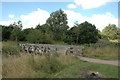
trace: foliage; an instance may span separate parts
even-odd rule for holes
[[[76,44],[90,43],[95,43],[98,39],[98,35],[99,37],[98,31],[95,26],[90,23],[89,23],[86,21],[80,24],[77,24],[69,30],[68,36],[69,34],[69,39],[70,39],[72,40],[68,42],[78,43]]]
[[[85,22],[79,25],[80,29],[80,38],[79,42],[82,43],[96,43],[98,40],[98,31],[95,26],[96,25],[92,25],[92,24],[87,22],[86,20]]]
[[[6,42],[2,42],[2,55],[5,56],[14,55],[18,55],[20,52],[20,48],[17,43],[17,42],[8,41]]]
[[[27,41],[27,37],[29,33],[33,30],[35,29],[31,28],[26,28],[28,29],[23,29],[21,32],[20,37],[20,41]]]
[[[118,33],[119,29],[117,28],[115,24],[109,24],[109,25],[105,27],[102,31],[103,35],[108,36],[108,40],[109,39],[115,40],[113,39],[118,39],[118,35],[120,35]]]
[[[22,23],[21,21],[17,21],[19,22],[14,22],[12,25],[14,28],[11,33],[11,40],[19,41],[21,39],[21,35]]]
[[[47,34],[45,34],[40,31],[36,29],[32,30],[31,30],[27,36],[27,41],[28,41],[32,43],[41,43],[46,44],[44,43],[48,44],[46,43],[52,43],[52,38]]]
[[[62,11],[61,9],[57,11],[50,14],[50,17],[47,19],[46,24],[53,33],[54,37],[54,40],[60,41],[58,40],[63,40],[64,36],[66,33],[68,28],[67,21],[67,15],[63,12],[65,11]]]
[[[6,26],[0,25],[0,26],[2,30],[2,41],[10,40],[10,37],[12,32],[14,28],[13,25]]]
[[[21,30],[20,28],[15,27],[11,33],[11,40],[19,41]]]
[[[99,38],[105,40],[109,41],[109,37],[107,35],[101,34],[101,38]]]
[[[41,31],[43,33],[50,33],[51,32],[49,27],[45,24],[42,25],[38,24],[35,29],[37,29]]]

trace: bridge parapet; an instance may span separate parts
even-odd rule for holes
[[[67,45],[58,45],[44,44],[29,44],[25,43],[27,44],[19,44],[21,48],[21,50],[27,52],[25,53],[29,53],[34,54],[32,53],[39,54],[49,54],[58,53],[62,53],[67,55],[71,54],[69,55],[79,55],[79,56],[83,54],[84,47],[83,46],[79,46]]]

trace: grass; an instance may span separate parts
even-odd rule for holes
[[[120,47],[117,43],[113,43],[106,41],[102,41],[104,40],[100,41],[99,41],[95,44],[88,44],[84,45],[86,46],[84,51],[84,55],[82,56],[86,57],[95,58],[109,60],[118,60],[119,55],[118,57],[118,51]]]
[[[54,41],[53,44],[65,45],[67,45],[69,44],[62,41]]]
[[[111,42],[118,42],[118,40],[108,40]]]
[[[84,53],[86,53],[82,56],[87,57],[96,58],[108,60],[118,60],[118,48],[117,47],[113,47],[107,46],[105,47],[98,47],[100,48],[88,47],[86,48]]]
[[[23,77],[23,78],[25,77],[30,78],[28,77],[34,78],[38,78],[36,77],[43,78],[49,76],[52,74],[53,74],[62,70],[62,68],[63,70],[66,65],[67,67],[67,63],[63,61],[63,63],[61,63],[60,59],[62,56],[62,54],[60,58],[58,55],[49,56],[47,55],[40,56],[40,55],[21,54],[21,56],[20,57],[12,56],[7,57],[3,58],[3,77],[10,77],[14,78],[17,77],[15,78]],[[18,74],[19,72],[19,76]]]
[[[7,42],[2,42],[2,53],[3,55],[7,55],[10,54],[8,55],[12,54],[10,55],[17,54],[20,52],[20,47],[17,45],[19,45],[18,42],[9,41]]]
[[[106,65],[93,63],[87,62],[79,61],[77,62],[73,65],[70,66],[59,73],[56,73],[58,74],[53,76],[56,78],[62,78],[62,77],[66,78],[70,77],[68,78],[83,78],[83,74],[84,75],[89,72],[91,71],[92,72],[99,72],[101,76],[102,74],[102,77],[107,78],[117,78],[118,76],[118,67],[109,65]]]
[[[100,64],[88,62],[82,61],[77,58],[73,57],[69,55],[57,54],[51,55],[53,56],[47,55],[41,55],[43,56],[37,55],[32,55],[25,53],[20,52],[20,48],[18,47],[18,43],[20,42],[15,42],[10,41],[6,42],[3,42],[3,48],[2,46],[3,52],[3,71],[2,69],[3,73],[2,74],[3,78],[83,78],[85,74],[89,73],[90,72],[99,72],[102,77],[107,78],[118,78],[118,67],[116,66],[104,64]],[[87,44],[83,46],[86,46],[85,51],[85,55],[83,56],[90,57],[91,57],[103,59],[116,60],[117,58],[117,48],[116,44],[114,44],[107,42],[98,42],[95,44]],[[8,54],[9,53],[14,54],[10,56],[4,56],[4,54]],[[17,54],[17,55],[13,55],[15,54]],[[19,56],[16,56],[18,55],[19,53]],[[107,45],[109,46],[106,46]]]
[[[49,57],[45,55],[39,56],[41,55],[35,55],[25,54],[26,53],[22,54],[21,55],[20,57],[16,56],[11,56],[3,58],[3,78],[83,78],[83,74],[91,71],[95,72],[99,72],[102,77],[109,78],[118,78],[118,67],[116,66],[101,64],[86,62],[80,60],[76,58],[66,55],[57,55],[49,56]]]

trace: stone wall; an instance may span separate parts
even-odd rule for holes
[[[82,53],[83,54],[84,47],[83,46],[79,46],[67,45],[58,45],[44,44],[19,44],[21,48],[21,50],[26,52],[29,53],[34,54],[32,53],[37,54],[50,54],[59,53],[60,55],[60,53],[68,55],[70,54],[71,55],[79,55],[79,57]]]

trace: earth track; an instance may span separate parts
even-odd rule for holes
[[[106,60],[96,59],[84,57],[79,57],[81,60],[91,62],[95,63],[108,64],[118,66],[120,66],[119,63],[119,61],[117,60]]]

